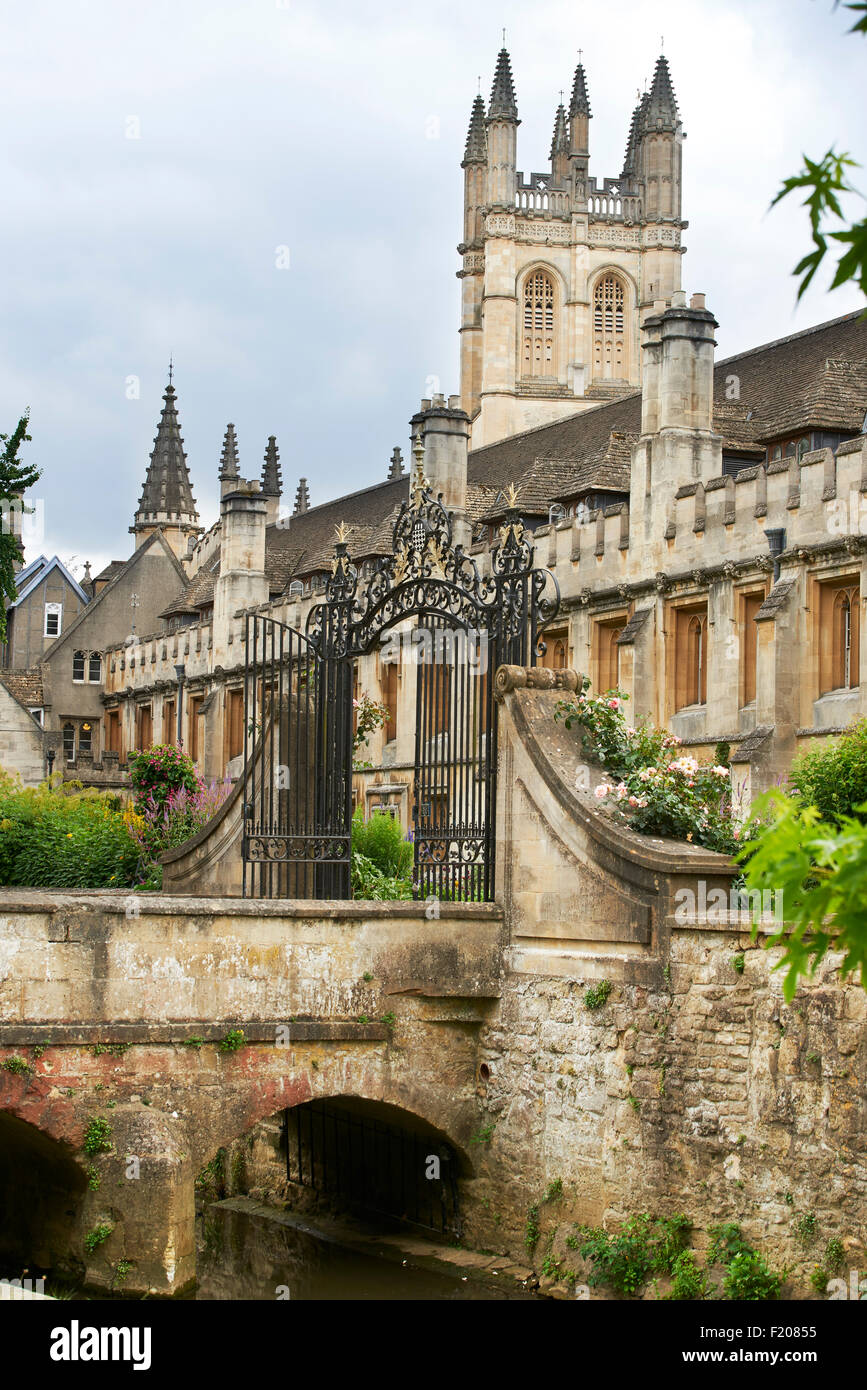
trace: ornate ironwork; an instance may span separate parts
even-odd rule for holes
[[[453,538],[453,519],[424,476],[422,442],[417,440],[410,492],[393,525],[391,553],[377,560],[373,573],[362,582],[350,554],[347,527],[339,526],[324,599],[310,611],[305,636],[261,616],[248,617],[245,779],[250,769],[254,789],[244,835],[244,862],[263,894],[349,897],[351,849],[349,813],[352,764],[352,661],[368,653],[395,627],[410,625],[429,638],[429,654],[417,657],[412,831],[414,896],[479,901],[493,898],[497,725],[493,675],[499,665],[532,666],[544,651],[543,632],[559,610],[559,591],[553,574],[535,567],[533,538],[521,519],[516,488],[507,493],[505,515],[485,573]],[[288,763],[295,801],[266,788],[277,762]],[[458,633],[477,636],[476,659],[457,659],[453,638]]]
[[[310,610],[306,634],[315,648],[333,656],[356,657],[367,653],[383,632],[408,617],[427,615],[446,619],[466,630],[479,629],[502,649],[501,659],[530,665],[540,650],[541,631],[555,618],[559,608],[559,587],[552,572],[534,567],[535,549],[520,517],[517,491],[513,486],[507,496],[508,508],[496,543],[490,551],[491,572],[484,575],[460,544],[453,545],[452,516],[443,505],[441,495],[433,496],[419,460],[413,479],[410,498],[402,504],[392,532],[392,554],[378,558],[373,574],[359,587],[359,574],[349,555],[345,529],[339,527],[331,573],[326,584],[325,601]]]

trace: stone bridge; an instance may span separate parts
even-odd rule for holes
[[[687,1210],[700,1230],[716,1219],[736,1220],[781,1263],[807,1259],[793,1242],[791,1196],[814,1213],[824,1238],[839,1233],[856,1260],[864,1247],[866,995],[834,977],[832,964],[786,1008],[769,953],[751,940],[748,917],[700,910],[715,888],[729,889],[732,868],[724,858],[690,845],[640,838],[604,819],[580,779],[576,740],[553,721],[553,673],[498,672],[501,697],[497,904],[427,904],[244,900],[173,894],[129,898],[109,892],[0,891],[0,1182],[4,1257],[11,1265],[74,1266],[96,1287],[117,1287],[120,1267],[129,1293],[176,1294],[195,1279],[194,1179],[217,1152],[285,1109],[328,1097],[351,1098],[448,1141],[457,1158],[467,1241],[522,1257],[527,1206],[543,1204],[542,1224],[610,1220],[640,1209]],[[545,1205],[544,1193],[558,1178],[563,1194]]]

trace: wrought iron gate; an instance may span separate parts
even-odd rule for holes
[[[350,896],[351,736],[351,671],[346,661],[323,658],[304,635],[273,619],[249,614],[246,619],[244,780],[245,796],[242,846],[245,896],[342,899]]]
[[[532,541],[521,521],[513,488],[486,575],[453,539],[451,516],[431,492],[419,460],[410,495],[394,524],[392,550],[362,582],[349,554],[345,528],[340,526],[324,601],[310,611],[305,635],[259,615],[247,618],[246,725],[245,779],[253,771],[244,843],[246,893],[248,865],[258,864],[258,893],[268,896],[349,897],[352,752],[352,662],[387,643],[396,644],[400,661],[416,671],[416,717],[412,820],[414,896],[483,901],[494,897],[497,706],[493,697],[493,675],[500,664],[534,665],[543,629],[557,613],[559,593],[554,576],[535,567]],[[288,788],[271,786],[282,768]],[[249,892],[257,891],[255,867]]]

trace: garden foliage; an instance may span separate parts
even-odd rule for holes
[[[740,834],[733,820],[729,767],[699,764],[694,758],[679,753],[681,739],[646,722],[635,726],[627,725],[623,706],[628,697],[617,689],[595,697],[588,696],[589,680],[584,678],[581,691],[572,699],[559,702],[554,716],[578,731],[587,762],[600,764],[611,777],[596,787],[595,794],[609,813],[639,833],[687,840],[721,852],[732,852]]]

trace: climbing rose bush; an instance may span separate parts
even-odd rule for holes
[[[595,697],[588,694],[590,681],[585,677],[577,697],[557,703],[555,718],[563,720],[566,729],[577,729],[585,758],[603,767],[610,776],[595,789],[595,795],[607,812],[639,833],[685,840],[730,854],[738,844],[741,832],[733,821],[730,770],[720,765],[701,765],[694,757],[680,753],[681,739],[646,722],[636,726],[627,724],[624,709],[628,696],[616,689]]]
[[[144,751],[131,754],[128,761],[130,784],[133,790],[135,807],[137,811],[150,800],[158,804],[164,804],[171,792],[184,789],[193,796],[201,790],[202,784],[191,758],[175,745],[155,745]]]

